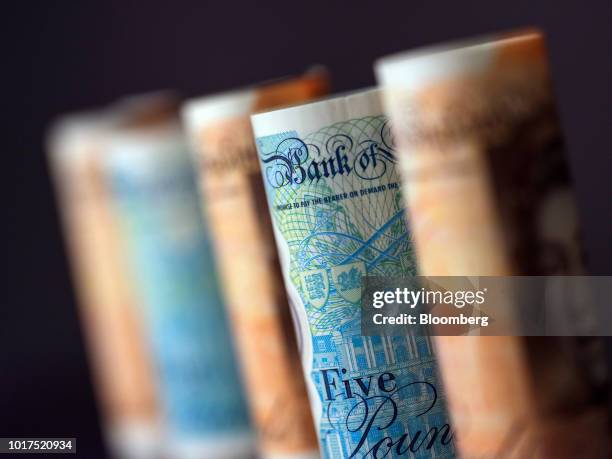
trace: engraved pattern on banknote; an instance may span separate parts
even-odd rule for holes
[[[290,254],[290,279],[299,292],[308,317],[313,347],[313,361],[311,373],[323,407],[323,413],[318,426],[324,457],[408,457],[425,458],[454,457],[450,433],[440,441],[449,428],[442,395],[437,381],[431,343],[427,337],[402,336],[388,337],[361,337],[358,306],[361,299],[361,275],[398,276],[416,273],[413,251],[403,213],[392,143],[385,117],[378,116],[340,122],[299,139],[297,132],[286,132],[257,139],[271,208],[276,223],[288,246]]]

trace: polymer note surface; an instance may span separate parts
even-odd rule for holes
[[[300,107],[253,117],[253,123],[285,278],[303,342],[302,356],[307,375],[323,456],[328,457],[453,457],[452,436],[445,411],[442,391],[438,383],[432,345],[428,338],[408,335],[389,337],[362,337],[360,330],[361,277],[365,275],[396,276],[415,273],[415,265],[401,200],[392,139],[387,121],[379,112],[376,91],[363,95],[317,103],[311,113],[293,115]],[[318,127],[317,120],[329,123]]]

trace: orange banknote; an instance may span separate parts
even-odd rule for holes
[[[543,35],[538,30],[526,30],[473,42],[431,48],[384,58],[377,63],[377,75],[385,90],[385,104],[393,125],[420,273],[427,276],[575,275],[585,273],[571,183],[552,90]],[[601,399],[597,401],[598,383],[586,367],[597,367],[601,362],[600,345],[594,341],[570,338],[444,336],[436,338],[441,372],[446,385],[458,448],[464,458],[590,458],[609,457],[608,417]]]
[[[157,405],[149,356],[142,334],[136,301],[120,245],[116,221],[111,210],[109,194],[100,167],[100,157],[105,151],[105,142],[110,131],[131,117],[122,112],[88,114],[66,118],[56,124],[51,132],[49,157],[53,172],[78,299],[82,324],[84,328],[98,392],[110,446],[119,457],[154,457],[158,447]]]
[[[260,454],[264,457],[318,457],[318,450],[291,317],[281,275],[249,116],[256,111],[304,101],[327,94],[329,84],[325,71],[314,71],[297,78],[282,80],[242,90],[190,101],[184,106],[183,115],[196,153],[205,208],[215,249],[227,305],[229,309],[254,424],[258,432]]]

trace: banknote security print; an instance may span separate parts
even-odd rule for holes
[[[451,431],[445,409],[444,396],[437,379],[435,358],[430,338],[413,336],[363,337],[360,332],[361,277],[365,275],[398,276],[416,272],[410,236],[405,222],[392,140],[388,123],[380,108],[379,93],[374,90],[348,96],[253,116],[253,126],[285,279],[301,336],[303,361],[323,457],[418,457],[429,458],[454,457]]]

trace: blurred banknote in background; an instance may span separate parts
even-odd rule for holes
[[[366,274],[392,276],[415,273],[415,267],[409,233],[405,222],[392,141],[377,90],[370,90],[318,102],[254,115],[252,121],[285,282],[301,336],[302,358],[322,453],[325,458],[374,457],[403,457],[442,458],[455,457],[442,389],[437,379],[433,348],[427,336],[362,337],[360,331],[361,277]]]
[[[174,116],[143,126],[132,126],[113,132],[108,141],[108,150],[104,158],[104,172],[112,190],[113,204],[120,226],[126,255],[132,272],[157,373],[157,387],[163,416],[164,438],[164,458],[243,458],[252,455],[252,435],[222,301],[220,297],[210,244],[201,211],[195,173],[182,132]]]
[[[326,71],[312,71],[301,77],[281,80],[227,93],[214,95],[190,101],[183,108],[183,118],[190,134],[198,165],[202,193],[213,239],[229,314],[237,345],[254,424],[257,431],[260,455],[264,458],[318,457],[318,448],[291,317],[278,261],[266,199],[249,116],[255,111],[310,99],[328,92],[328,77]]]
[[[112,212],[110,192],[103,176],[101,165],[110,133],[121,125],[142,123],[153,117],[160,115],[176,102],[170,94],[153,94],[130,99],[118,107],[101,111],[64,117],[52,127],[49,137],[49,157],[64,225],[64,230],[85,333],[104,420],[105,431],[112,451],[119,457],[148,459],[154,457],[159,447],[159,430],[154,382],[149,353],[143,337],[136,297],[119,239],[117,222]]]
[[[377,65],[378,78],[385,90],[385,99],[398,147],[398,156],[421,275],[434,276],[576,275],[585,273],[572,189],[552,90],[543,36],[537,31],[529,30],[456,45],[436,47],[384,58]],[[609,457],[609,419],[606,411],[607,381],[601,343],[597,338],[451,337],[435,338],[460,454],[468,458],[495,457],[522,458],[590,458]]]

